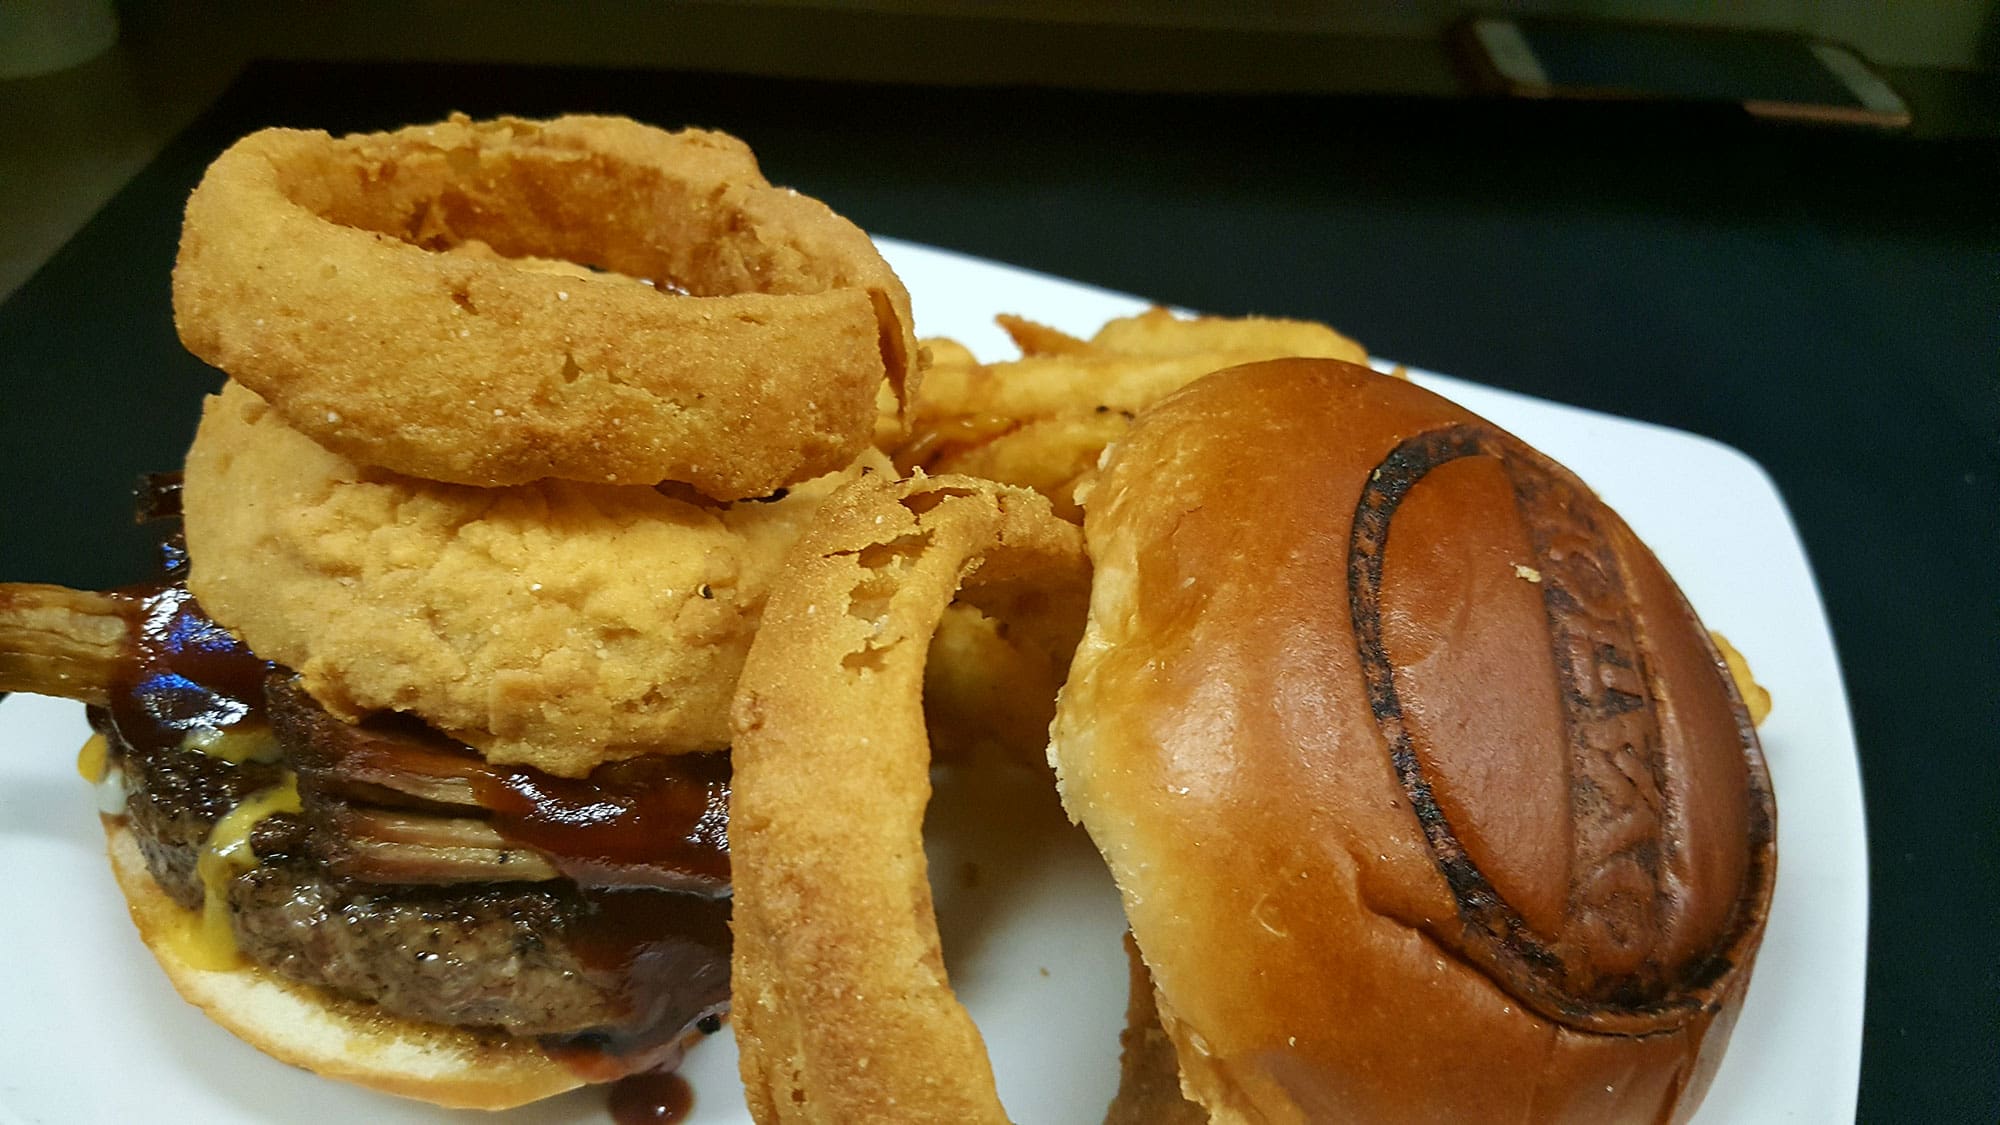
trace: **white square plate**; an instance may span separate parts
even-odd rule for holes
[[[1828,625],[1797,533],[1770,479],[1746,456],[1708,439],[1419,372],[1416,380],[1502,425],[1578,472],[1650,543],[1706,620],[1746,653],[1776,706],[1761,733],[1780,806],[1777,896],[1745,1008],[1699,1123],[1852,1120],[1859,1072],[1867,909],[1866,848],[1855,743]],[[197,1120],[213,1124],[288,1120],[606,1122],[602,1092],[585,1090],[507,1115],[455,1114],[322,1081],[257,1054],[180,1001],[138,941],[105,867],[91,793],[71,764],[88,731],[77,704],[20,695],[0,705],[0,870],[8,871],[14,896],[0,916],[0,947],[14,967],[0,993],[0,1119],[42,1122]],[[970,792],[943,786],[930,823],[949,826],[931,846],[940,913],[953,980],[989,1041],[1004,1103],[1022,1123],[1099,1121],[1114,1090],[1126,984],[1118,897],[1087,839],[1065,824],[1051,790],[1027,778]],[[1086,336],[1106,319],[1143,309],[1143,300],[922,246],[883,239],[882,248],[911,289],[922,333],[957,337],[989,361],[1012,351],[991,317],[1010,311]],[[747,1122],[727,1032],[694,1049],[684,1070],[698,1097],[691,1123]]]

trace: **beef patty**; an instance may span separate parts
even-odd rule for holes
[[[538,1036],[545,1047],[595,1081],[671,1061],[690,1028],[713,1030],[729,999],[728,755],[641,755],[574,780],[489,765],[472,750],[410,719],[342,723],[205,613],[185,588],[186,550],[171,524],[162,529],[160,578],[110,593],[16,586],[38,623],[6,682],[86,700],[123,787],[123,816],[161,890],[184,908],[223,907],[238,951],[267,971],[412,1020]],[[141,489],[140,519],[169,521],[178,514],[178,477],[151,477]]]
[[[469,811],[383,789],[374,802],[360,799],[380,786],[329,784],[348,741],[379,751],[385,741],[405,744],[432,765],[461,759],[470,770],[482,768],[470,751],[412,723],[355,726],[326,715],[279,670],[265,685],[278,759],[234,761],[155,738],[126,738],[109,712],[91,714],[125,774],[128,824],[161,888],[183,907],[200,908],[206,893],[197,861],[217,822],[249,797],[275,786],[298,767],[304,811],[266,816],[248,837],[257,864],[227,882],[231,928],[244,957],[268,971],[417,1020],[545,1037],[554,1046],[595,1048],[615,1055],[652,1050],[726,1008],[728,987],[726,852],[722,879],[688,880],[709,893],[695,894],[649,886],[584,886],[517,848],[536,878],[463,880],[432,862],[416,882],[395,884],[350,873],[357,842],[343,834],[356,809],[388,804],[407,822],[446,823],[437,814]],[[478,826],[481,821],[456,814],[447,823]]]

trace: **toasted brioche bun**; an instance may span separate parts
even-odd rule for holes
[[[363,1003],[342,1000],[251,967],[219,971],[195,967],[180,955],[173,937],[191,913],[168,898],[153,880],[136,840],[122,820],[105,819],[111,866],[140,935],[183,998],[235,1035],[272,1057],[326,1077],[451,1108],[501,1110],[533,1102],[582,1085],[581,1079],[530,1042],[390,1017]]]
[[[1706,632],[1646,546],[1574,476],[1494,426],[1426,390],[1339,361],[1286,359],[1214,373],[1150,409],[1110,455],[1084,506],[1095,575],[1089,628],[1063,692],[1051,749],[1068,811],[1088,829],[1117,879],[1187,1094],[1219,1122],[1681,1121],[1692,1114],[1719,1061],[1747,985],[1773,887],[1775,810],[1762,757],[1742,702]]]

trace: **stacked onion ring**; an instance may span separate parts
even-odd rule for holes
[[[819,202],[767,183],[746,145],[726,135],[696,130],[669,133],[620,118],[470,121],[460,115],[437,125],[337,138],[324,133],[270,128],[244,138],[216,160],[189,201],[173,289],[177,323],[186,347],[268,400],[293,428],[348,459],[427,479],[492,487],[555,477],[604,483],[683,482],[716,499],[746,498],[843,466],[869,442],[884,380],[906,399],[913,390],[914,345],[908,295],[863,232]],[[545,269],[547,259],[589,268]]]

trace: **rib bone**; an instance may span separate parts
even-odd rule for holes
[[[102,706],[107,703],[109,687],[128,651],[131,628],[117,595],[42,584],[0,583],[0,694],[17,691],[64,697]]]

